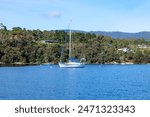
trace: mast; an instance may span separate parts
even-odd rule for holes
[[[69,32],[69,58],[71,58],[72,53],[71,44],[71,40],[72,42],[71,37],[71,30],[70,26],[71,24],[71,20],[68,26]]]

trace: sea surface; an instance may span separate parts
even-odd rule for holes
[[[33,66],[11,67],[0,67],[0,99],[3,100],[150,100],[150,65],[86,65],[85,68],[61,68],[57,65],[42,65],[38,66]]]

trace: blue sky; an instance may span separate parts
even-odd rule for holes
[[[31,29],[51,30],[60,29],[66,29],[70,20],[71,19],[72,19],[72,23],[71,27],[72,29],[89,31],[114,31],[133,32],[146,31],[150,31],[150,0],[0,0],[0,21],[10,29],[17,26],[24,28]]]

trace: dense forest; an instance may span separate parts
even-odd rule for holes
[[[38,29],[36,30],[28,30],[24,28],[16,27],[15,27],[10,30],[8,30],[6,26],[4,26],[1,22],[0,27],[0,64],[31,64],[54,63],[58,63],[60,60],[67,61],[68,55],[68,31],[59,30],[55,30],[47,31],[46,30],[42,31]],[[146,63],[150,63],[150,42],[146,40],[142,39],[114,39],[110,37],[88,33],[78,32],[72,32],[72,38],[73,42],[72,47],[73,54],[72,56],[79,59],[84,58],[86,59],[86,63],[91,64],[89,63],[96,64],[107,64],[128,63],[139,63],[137,64]],[[62,55],[62,51],[63,49],[63,53]]]

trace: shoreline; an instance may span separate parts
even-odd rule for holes
[[[40,65],[38,66],[43,65],[54,65],[56,63],[16,63],[10,64],[0,63],[0,67],[8,67],[6,66],[10,67],[8,66],[13,67],[14,67],[17,66],[15,67],[20,66],[36,66]]]
[[[53,65],[57,65],[59,64],[53,63],[41,63],[43,64],[35,63],[20,63],[8,64],[0,63],[0,67],[13,67],[26,66],[39,66],[37,65],[42,66]],[[91,63],[92,64],[88,63],[84,65],[149,65],[150,63],[130,63],[126,62],[128,63],[103,63],[105,64]]]

